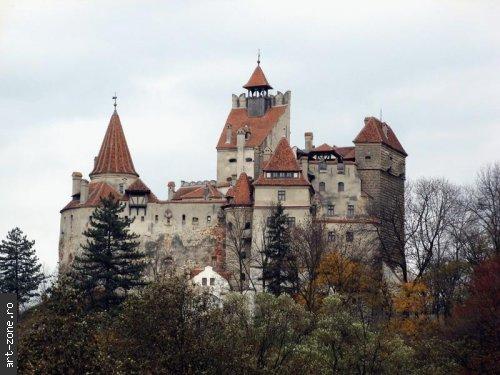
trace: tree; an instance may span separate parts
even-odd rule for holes
[[[251,242],[251,233],[252,211],[245,207],[234,207],[226,210],[226,219],[227,226],[226,235],[226,259],[228,268],[232,271],[233,279],[237,289],[241,294],[249,285],[255,290],[255,286],[250,276],[250,267],[252,263]]]
[[[101,205],[94,210],[90,219],[90,227],[83,233],[87,240],[82,247],[82,254],[76,258],[73,268],[73,277],[79,289],[83,290],[91,299],[95,306],[106,308],[119,304],[124,298],[128,291],[135,287],[144,285],[143,276],[143,271],[145,267],[144,256],[138,249],[139,242],[135,241],[139,236],[129,231],[129,227],[133,220],[126,217],[119,217],[126,207],[111,196],[101,200]]]
[[[491,252],[496,255],[500,255],[500,162],[483,167],[478,174],[476,180],[475,187],[469,190],[471,199],[470,204],[470,209],[488,237]]]
[[[483,374],[498,373],[498,359],[500,355],[500,331],[500,255],[483,262],[475,268],[468,290],[469,294],[464,303],[456,306],[449,329],[449,336],[457,343],[454,355],[458,362],[463,366],[467,373],[479,373]]]
[[[25,312],[22,317],[19,327],[19,374],[62,374],[101,373],[106,372],[103,368],[107,363],[104,356],[99,355],[100,350],[96,337],[97,332],[104,332],[106,327],[109,323],[109,315],[102,312],[88,314],[82,301],[84,296],[71,286],[73,285],[63,275],[49,290],[47,294],[42,295],[42,303]]]
[[[299,225],[292,231],[292,239],[291,244],[293,256],[289,263],[294,271],[298,276],[294,280],[296,284],[295,288],[298,297],[305,305],[309,311],[315,311],[319,305],[321,294],[321,286],[318,280],[321,262],[329,249],[326,227],[325,223],[319,220],[314,216],[309,216]]]
[[[16,295],[18,303],[22,305],[26,303],[33,297],[39,295],[37,291],[40,284],[44,279],[44,275],[41,271],[41,267],[36,256],[34,247],[35,241],[29,241],[20,229],[17,227],[8,232],[6,239],[1,241],[0,248],[0,290],[4,293],[12,293]]]
[[[297,275],[294,269],[289,266],[292,259],[290,230],[288,221],[288,217],[285,213],[282,205],[279,203],[271,210],[271,215],[268,219],[267,232],[267,242],[264,251],[269,260],[268,265],[263,270],[263,279],[266,280],[267,287],[267,291],[275,295],[279,295],[283,293],[293,294],[295,288],[293,287],[296,283]]]

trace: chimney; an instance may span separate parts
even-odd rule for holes
[[[228,144],[232,142],[232,126],[229,124],[227,124],[226,129],[226,143],[228,143]]]
[[[82,204],[83,204],[87,201],[89,193],[89,181],[82,178],[81,183],[80,202]]]
[[[304,134],[305,140],[305,151],[309,152],[310,151],[313,149],[313,133],[311,132],[307,132]]]
[[[171,181],[167,183],[168,189],[168,200],[172,200],[175,192],[175,182]]]
[[[78,172],[73,172],[72,175],[72,195],[73,197],[79,194],[80,194],[81,183],[82,177],[82,173]]]

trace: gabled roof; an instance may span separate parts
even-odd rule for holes
[[[282,137],[279,142],[274,151],[274,152],[267,163],[263,168],[264,171],[270,171],[289,172],[302,171],[298,163],[295,155],[286,138]]]
[[[151,191],[147,185],[140,179],[139,178],[133,182],[125,191],[125,196],[124,194],[123,200],[127,200],[130,198],[130,194],[133,193],[141,193],[147,195],[149,204],[150,203],[159,203],[160,201]]]
[[[364,119],[365,124],[363,128],[354,140],[353,143],[380,143],[386,145],[394,150],[399,152],[405,156],[407,156],[406,152],[403,148],[390,126],[374,117],[368,117]]]
[[[110,185],[104,182],[89,182],[89,195],[87,201],[84,203],[82,205],[78,199],[74,199],[67,204],[61,211],[62,212],[68,209],[86,207],[96,207],[100,205],[101,199],[111,196],[116,199],[123,199],[122,195]]]
[[[319,146],[312,149],[312,151],[333,151],[334,149],[335,148],[325,143],[323,143],[323,144]]]
[[[248,206],[252,205],[252,188],[250,180],[247,174],[243,172],[240,175],[234,187],[231,187],[228,191],[226,195],[231,198],[230,205],[235,206]]]
[[[263,171],[257,180],[254,182],[254,186],[312,186],[304,177],[301,170],[294,153],[289,144],[287,139],[284,136],[279,142],[269,160],[263,168]],[[298,173],[298,177],[282,178],[270,178],[266,177],[267,172],[293,172]]]
[[[245,147],[256,147],[261,145],[284,113],[286,112],[287,105],[270,107],[263,116],[257,117],[249,117],[248,113],[246,108],[235,108],[231,109],[220,137],[217,145],[217,149],[236,149],[236,135],[238,130],[246,125],[248,126],[250,133],[248,138],[245,142]],[[232,137],[229,143],[226,143],[228,130],[227,125],[231,126]]]
[[[139,177],[138,179],[133,182],[126,190],[128,192],[142,192],[147,193],[151,192],[151,191]]]
[[[123,130],[119,116],[116,110],[115,110],[112,115],[103,141],[98,155],[95,161],[94,168],[90,175],[90,176],[109,173],[130,174],[138,176],[138,174],[135,170]]]
[[[249,80],[249,81],[242,87],[246,89],[259,88],[268,89],[272,89],[272,88],[268,82],[262,69],[259,64],[258,64],[251,76]]]

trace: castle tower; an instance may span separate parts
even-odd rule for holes
[[[115,109],[110,119],[109,124],[98,155],[94,160],[94,167],[90,175],[91,182],[105,182],[109,184],[122,194],[124,193],[126,188],[136,180],[139,176],[135,169],[127,143],[118,113]]]
[[[291,94],[289,90],[284,94],[280,92],[274,95],[269,92],[272,88],[268,81],[258,60],[257,65],[247,83],[242,87],[248,91],[237,96],[233,94],[232,99],[232,108],[221,133],[217,146],[217,183],[219,188],[226,188],[229,180],[233,186],[241,173],[245,173],[251,178],[257,177],[260,173],[263,159],[263,151],[269,147],[273,152],[281,137],[290,138],[290,104]]]
[[[407,154],[390,126],[374,117],[367,117],[364,121],[364,126],[353,142],[355,146],[355,157],[358,173],[361,179],[361,187],[363,191],[373,198],[370,206],[368,209],[370,214],[380,219],[380,234],[381,246],[385,248],[384,253],[399,254],[401,243],[399,239],[403,236],[404,204],[405,160]]]

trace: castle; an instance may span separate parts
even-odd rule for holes
[[[62,272],[72,263],[84,240],[82,233],[89,225],[89,217],[102,198],[111,195],[126,204],[124,215],[135,218],[130,230],[140,235],[141,248],[151,257],[151,273],[156,274],[169,267],[188,268],[194,275],[208,265],[226,278],[233,287],[258,289],[261,269],[257,260],[270,210],[279,200],[288,215],[289,225],[296,225],[314,213],[325,225],[328,231],[328,241],[343,241],[346,245],[357,243],[366,252],[377,252],[376,217],[367,208],[374,205],[382,209],[398,203],[404,193],[405,163],[406,153],[390,126],[373,117],[367,117],[352,146],[340,147],[324,143],[315,147],[313,133],[305,132],[304,147],[290,147],[290,119],[291,91],[271,93],[272,88],[258,62],[249,80],[243,87],[248,92],[232,96],[232,106],[217,143],[217,175],[215,180],[183,182],[177,188],[174,182],[167,182],[168,199],[162,201],[149,188],[135,169],[116,107],[112,115],[101,146],[88,180],[79,172],[72,173],[72,199],[61,211],[59,251],[59,265]]]

